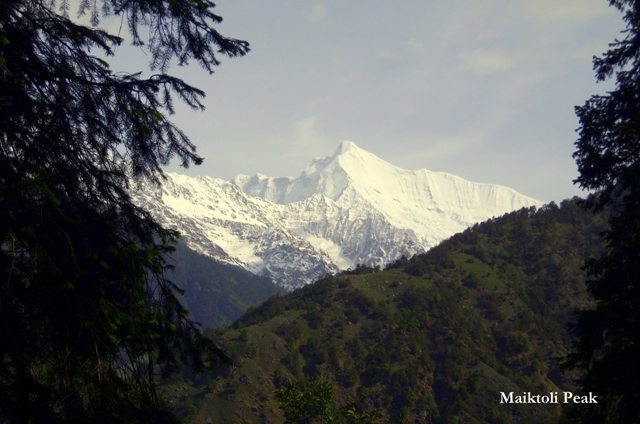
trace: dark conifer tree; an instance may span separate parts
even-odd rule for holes
[[[578,164],[580,175],[576,181],[581,187],[597,191],[586,204],[597,209],[609,208],[611,213],[609,221],[610,229],[605,235],[607,250],[599,259],[587,261],[586,269],[591,278],[587,286],[596,303],[595,309],[581,312],[573,331],[576,340],[573,353],[565,359],[564,368],[583,370],[583,375],[579,382],[585,392],[592,392],[598,396],[598,404],[593,412],[585,421],[598,422],[640,422],[640,314],[640,2],[636,0],[609,0],[610,5],[622,12],[626,27],[623,40],[616,40],[602,57],[593,59],[597,80],[602,81],[615,76],[616,88],[605,95],[593,96],[582,106],[575,109],[580,121],[579,135],[574,156]]]
[[[68,18],[69,1],[56,5],[54,0],[1,0],[0,5],[0,422],[175,422],[156,391],[156,374],[170,374],[184,361],[192,361],[198,369],[224,359],[224,355],[202,335],[175,298],[176,287],[163,276],[163,254],[170,252],[178,234],[160,227],[147,212],[133,205],[126,189],[139,178],[162,180],[161,166],[178,156],[184,167],[201,162],[188,138],[166,118],[173,113],[174,96],[195,109],[201,109],[203,92],[166,73],[172,61],[182,66],[193,60],[209,72],[218,64],[218,55],[239,56],[248,52],[248,43],[220,35],[211,25],[221,21],[209,0],[120,0],[80,1],[80,14],[90,14],[93,26],[81,26]],[[97,28],[99,17],[119,16],[131,32],[134,43],[150,53],[153,75],[113,73],[106,62],[94,55],[99,50],[110,56],[122,40]]]

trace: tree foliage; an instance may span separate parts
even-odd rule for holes
[[[185,404],[199,405],[198,419],[206,419],[216,407],[215,421],[232,421],[239,416],[253,423],[268,420],[283,422],[270,394],[286,385],[286,381],[312,377],[334,383],[337,408],[354,401],[364,412],[378,409],[378,422],[480,422],[556,422],[562,405],[534,404],[500,405],[500,391],[547,393],[551,391],[574,391],[572,375],[561,375],[555,359],[568,353],[572,340],[565,326],[575,311],[592,305],[586,292],[585,275],[581,268],[585,257],[601,255],[604,245],[599,233],[606,229],[606,218],[579,207],[577,198],[539,208],[522,209],[474,226],[442,243],[439,248],[399,262],[386,271],[327,277],[284,296],[272,298],[241,317],[231,328],[218,331],[215,336],[234,359],[238,371],[213,389],[195,386]],[[303,384],[298,384],[300,394],[310,390]],[[181,392],[175,391],[176,402],[182,402]]]
[[[366,414],[359,413],[353,403],[338,408],[335,392],[335,387],[329,382],[322,379],[309,378],[294,382],[290,382],[282,389],[275,391],[275,397],[278,402],[279,407],[284,413],[286,424],[333,423],[356,423],[369,424],[377,422],[377,411],[373,410]]]
[[[161,167],[177,156],[184,167],[202,162],[186,135],[170,122],[174,96],[195,109],[202,109],[202,91],[166,73],[172,60],[183,66],[193,59],[211,73],[220,55],[237,56],[247,53],[248,43],[224,37],[211,27],[222,19],[211,11],[215,5],[208,0],[80,1],[79,14],[90,14],[93,26],[82,26],[69,19],[69,3],[40,0],[4,0],[0,2],[0,422],[169,422],[173,420],[155,390],[156,371],[167,374],[189,359],[198,369],[225,358],[213,343],[204,338],[176,299],[177,287],[165,278],[163,254],[172,251],[178,233],[161,228],[149,214],[132,203],[128,193],[130,182],[143,177],[159,183],[162,177]],[[115,73],[95,52],[112,55],[122,39],[98,28],[99,18],[116,17],[126,23],[135,44],[149,52],[154,75]]]
[[[179,243],[175,251],[169,256],[176,266],[166,275],[171,279],[178,282],[185,293],[183,297],[179,298],[189,311],[194,320],[198,322],[203,329],[228,326],[248,309],[259,304],[277,293],[284,293],[283,289],[275,285],[270,278],[256,275],[238,266],[223,263],[189,249],[185,244]]]
[[[587,288],[597,303],[595,309],[581,312],[573,331],[575,337],[574,352],[565,359],[565,368],[580,369],[583,373],[580,384],[585,391],[591,391],[600,396],[599,406],[589,419],[595,422],[639,422],[640,415],[640,365],[637,359],[640,355],[640,235],[640,87],[640,2],[629,0],[612,0],[608,3],[620,11],[626,24],[623,39],[614,42],[603,56],[594,58],[594,68],[598,80],[602,81],[615,76],[616,88],[605,95],[592,96],[583,106],[575,108],[580,121],[577,150],[574,154],[580,174],[576,181],[583,188],[595,190],[596,194],[587,205],[597,209],[610,208],[609,229],[605,234],[607,250],[599,259],[586,261],[586,268],[591,278]]]

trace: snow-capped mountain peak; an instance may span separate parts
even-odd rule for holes
[[[276,282],[289,288],[297,287],[322,275],[362,263],[370,265],[382,265],[402,255],[409,256],[426,250],[443,240],[473,224],[523,207],[542,206],[541,202],[501,186],[471,182],[447,173],[433,172],[424,169],[412,171],[397,167],[358,147],[353,142],[343,141],[331,157],[316,158],[297,178],[237,175],[230,183],[212,178],[194,178],[168,173],[168,181],[160,188],[136,191],[133,197],[150,211],[164,224],[179,229],[191,248],[221,260],[242,265],[251,271],[272,276]]]
[[[317,159],[296,179],[260,178],[260,185],[252,183],[258,180],[240,175],[233,180],[246,194],[281,204],[287,204],[302,201],[314,194],[323,195],[335,201],[337,205],[351,209],[359,205],[366,205],[364,209],[373,209],[386,218],[393,227],[408,229],[421,234],[429,246],[453,234],[452,230],[460,231],[472,224],[522,207],[541,206],[542,202],[520,194],[511,189],[496,185],[470,182],[454,175],[440,172],[432,172],[425,169],[412,171],[399,168],[360,148],[350,141],[343,141],[332,156]],[[270,192],[263,187],[270,187]]]

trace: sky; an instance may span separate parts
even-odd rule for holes
[[[612,83],[596,83],[591,57],[602,54],[625,27],[620,14],[604,0],[403,0],[393,1],[219,0],[214,11],[225,20],[214,27],[223,35],[248,41],[252,51],[243,58],[221,58],[222,63],[211,76],[192,63],[188,68],[172,67],[169,71],[206,92],[204,113],[180,107],[171,119],[186,132],[205,160],[202,165],[185,170],[172,163],[166,171],[230,179],[239,174],[297,177],[315,157],[332,155],[343,140],[348,140],[394,165],[410,170],[423,168],[454,174],[471,181],[503,185],[539,200],[556,202],[585,193],[572,183],[578,174],[572,155],[579,125],[573,107],[613,87]],[[141,70],[148,66],[149,57],[135,47],[119,47],[112,62],[112,70]],[[105,22],[115,32],[119,22]]]

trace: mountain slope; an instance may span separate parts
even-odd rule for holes
[[[555,422],[561,413],[561,404],[500,404],[500,392],[543,394],[572,390],[571,377],[560,375],[555,358],[567,354],[570,341],[565,324],[572,319],[573,310],[589,306],[582,269],[583,257],[597,256],[604,245],[599,235],[607,221],[579,208],[574,202],[566,201],[559,207],[553,204],[538,211],[524,209],[470,228],[422,255],[394,263],[381,273],[363,267],[338,277],[329,277],[282,297],[274,297],[257,308],[252,308],[229,329],[208,333],[234,357],[235,366],[198,378],[184,374],[195,383],[179,383],[180,396],[171,385],[172,403],[194,423],[251,422],[282,422],[272,391],[291,379],[315,375],[338,386],[338,397],[344,404],[353,400],[366,409],[378,409],[383,422],[447,423],[452,422],[488,423]]]
[[[227,326],[241,316],[249,307],[257,305],[274,295],[283,293],[282,288],[275,286],[269,278],[257,276],[238,266],[222,263],[192,250],[183,244],[179,244],[175,252],[167,257],[167,262],[176,268],[167,271],[167,277],[185,291],[184,295],[180,297],[181,302],[189,311],[193,319],[201,324],[203,329]]]
[[[135,202],[146,209],[164,226],[179,230],[186,245],[197,252],[229,264],[241,266],[253,273],[271,278],[280,286],[292,288],[302,285],[311,278],[339,271],[326,251],[316,247],[285,225],[286,208],[261,199],[251,197],[241,192],[237,186],[222,180],[205,177],[193,178],[183,175],[169,173],[161,186],[141,182],[139,189],[131,193]]]
[[[414,171],[405,170],[390,164],[372,154],[357,147],[354,142],[344,141],[332,156],[316,159],[299,177],[294,179],[239,175],[231,181],[237,185],[247,194],[280,204],[289,204],[303,201],[315,195],[322,195],[334,201],[338,206],[354,215],[368,216],[374,211],[392,227],[401,229],[414,238],[426,250],[446,238],[476,223],[523,207],[542,206],[542,202],[522,195],[509,188],[495,185],[470,182],[450,174],[430,171],[425,169]],[[366,260],[362,263],[373,264]]]
[[[271,277],[280,285],[289,288],[299,287],[323,275],[352,267],[359,263],[381,266],[403,255],[408,256],[428,250],[439,242],[477,222],[523,207],[539,206],[543,203],[501,186],[473,183],[449,174],[431,172],[426,170],[408,171],[389,164],[349,142],[343,142],[333,156],[314,160],[298,178],[271,178],[260,175],[235,177],[231,183],[207,177],[190,178],[183,175],[169,174],[162,187],[146,186],[132,193],[135,200],[165,225],[182,231],[187,244],[194,250],[225,262],[240,265],[255,273]]]

